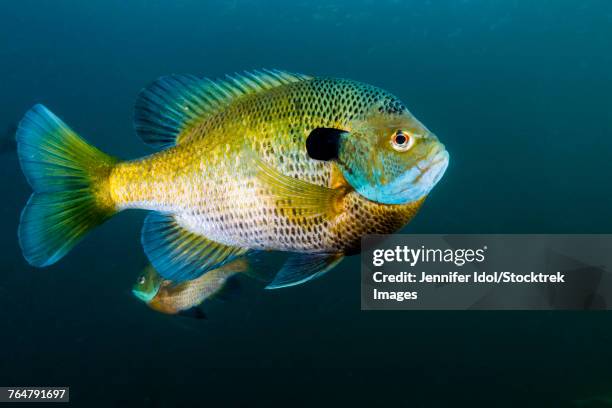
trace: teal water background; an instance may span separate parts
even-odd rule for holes
[[[152,152],[136,137],[131,124],[134,100],[139,90],[158,77],[173,73],[203,74],[212,78],[249,69],[276,68],[316,75],[351,78],[383,87],[400,97],[411,111],[445,143],[452,157],[449,169],[405,233],[611,233],[612,225],[612,2],[606,0],[312,1],[27,1],[0,3],[0,129],[8,129],[35,103],[43,103],[99,149],[126,159]],[[302,286],[272,292],[244,279],[241,295],[231,301],[210,303],[206,322],[174,318],[153,313],[131,296],[130,287],[146,261],[138,240],[144,212],[124,212],[94,232],[67,257],[48,269],[33,269],[22,259],[16,238],[19,214],[30,192],[13,153],[2,154],[0,321],[0,385],[69,385],[74,407],[175,407],[280,404],[286,406],[371,405],[393,404],[410,407],[571,407],[574,400],[612,393],[612,314],[607,312],[365,312],[360,310],[359,259],[352,257],[321,279]]]

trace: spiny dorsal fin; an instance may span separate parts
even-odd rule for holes
[[[228,76],[224,79],[215,81],[191,75],[173,75],[161,77],[139,93],[135,106],[135,129],[144,142],[154,147],[163,148],[182,143],[185,139],[178,137],[187,130],[207,117],[222,110],[238,97],[271,89],[283,85],[309,79],[310,77],[278,70],[262,70]]]

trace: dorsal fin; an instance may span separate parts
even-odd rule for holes
[[[216,113],[223,109],[238,97],[271,89],[283,85],[308,79],[308,76],[276,70],[262,70],[228,76],[224,79],[216,81],[191,75],[174,75],[162,77],[141,91],[136,101],[134,123],[137,134],[141,137],[144,142],[154,147],[163,148],[178,144],[186,139],[177,140],[181,134],[207,117]]]

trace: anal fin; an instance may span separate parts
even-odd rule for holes
[[[145,220],[143,227],[141,239],[144,250],[152,265],[163,278],[178,283],[194,279],[211,270],[220,267],[230,261],[249,252],[249,248],[233,247],[212,241],[203,236],[191,232],[181,227],[172,215],[155,212],[152,212]]]
[[[295,253],[290,256],[275,277],[271,283],[266,286],[266,289],[276,289],[298,285],[321,276],[337,265],[344,257],[342,254],[336,254],[320,253],[311,254]]]

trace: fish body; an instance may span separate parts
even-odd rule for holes
[[[226,109],[199,123],[181,137],[186,141],[144,159],[119,164],[113,171],[110,178],[112,200],[118,209],[136,208],[175,213],[178,224],[191,231],[227,245],[270,250],[337,253],[355,250],[363,234],[389,234],[407,223],[416,213],[422,201],[418,200],[404,204],[391,206],[368,200],[349,187],[338,195],[332,215],[316,214],[293,215],[294,206],[280,207],[255,169],[253,157],[286,176],[324,187],[332,187],[334,163],[310,159],[304,147],[307,137],[314,128],[340,128],[350,132],[354,123],[363,122],[374,106],[392,110],[401,109],[396,98],[376,88],[352,81],[329,79],[309,79],[293,82],[267,91],[250,94],[229,105]],[[415,121],[411,130],[423,132],[421,125]]]
[[[123,209],[143,209],[153,211],[143,227],[142,242],[148,258],[163,277],[176,282],[191,280],[249,252],[267,250],[294,252],[270,287],[285,287],[320,276],[340,261],[344,255],[358,252],[363,235],[393,233],[411,220],[446,168],[449,157],[440,141],[408,111],[399,99],[379,88],[349,80],[311,77],[268,70],[215,82],[191,76],[174,76],[160,79],[142,92],[136,105],[136,129],[145,142],[165,149],[144,158],[122,163],[85,143],[61,121],[43,107],[35,107],[22,122],[17,139],[23,169],[35,191],[21,218],[20,241],[26,257],[33,265],[44,266],[59,260],[86,232]],[[55,220],[65,226],[60,232],[50,224]]]
[[[218,268],[212,270],[193,280],[176,284],[161,277],[155,270],[152,265],[147,266],[139,277],[133,288],[133,293],[152,309],[165,314],[175,315],[188,313],[199,306],[205,301],[219,294],[228,284],[228,280],[240,273],[247,272],[249,268],[247,260],[243,257],[232,261]]]

